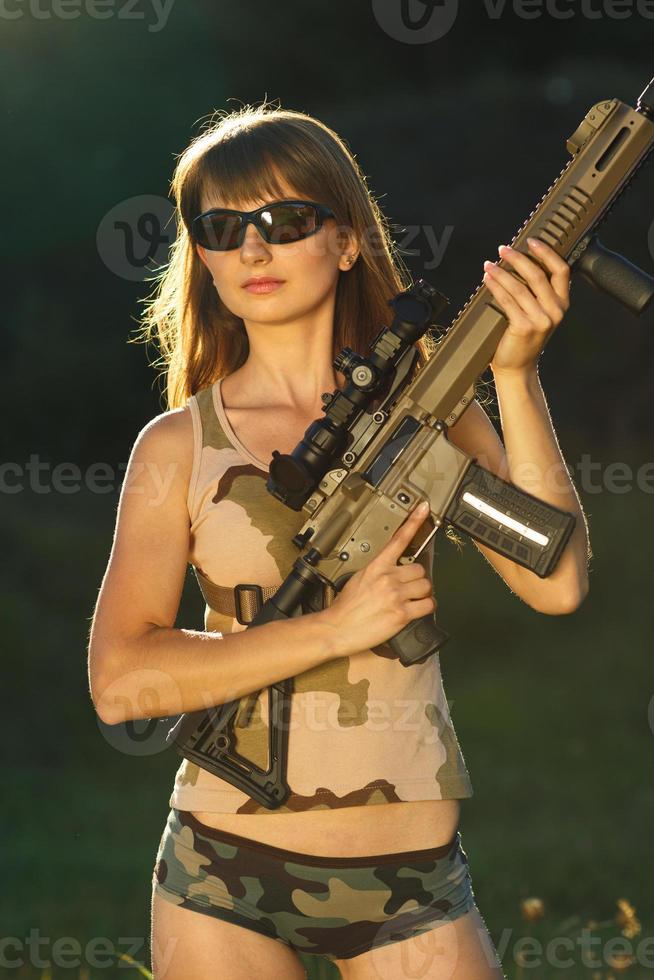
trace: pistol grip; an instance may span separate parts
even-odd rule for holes
[[[450,638],[450,634],[440,627],[436,622],[434,612],[423,617],[413,620],[387,642],[393,653],[397,654],[401,663],[406,666],[424,662],[429,656],[439,652],[444,643]]]

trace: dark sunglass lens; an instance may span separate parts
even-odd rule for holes
[[[261,220],[270,242],[274,244],[281,244],[297,241],[316,231],[318,224],[318,217],[315,207],[308,205],[296,206],[281,205],[272,206],[262,213]]]
[[[225,215],[216,214],[206,216],[200,221],[199,238],[200,244],[211,250],[228,250],[237,247],[239,231],[241,226],[240,218],[235,215]]]

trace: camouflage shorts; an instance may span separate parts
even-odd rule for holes
[[[153,876],[154,892],[179,906],[222,919],[284,942],[298,952],[344,959],[393,942],[421,934],[468,912],[475,904],[466,855],[462,847],[458,830],[451,842],[435,848],[366,857],[324,857],[298,853],[211,828],[197,820],[190,811],[171,809],[159,846]]]

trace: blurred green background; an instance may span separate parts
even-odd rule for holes
[[[4,199],[2,356],[9,425],[4,428],[2,611],[8,711],[5,727],[2,941],[3,977],[43,977],[56,938],[97,939],[149,966],[150,879],[178,758],[170,750],[139,756],[106,739],[89,700],[85,640],[110,548],[120,483],[132,443],[145,422],[166,408],[152,361],[157,353],[128,342],[149,289],[136,220],[153,198],[163,216],[175,159],[210,112],[264,99],[317,115],[348,141],[391,223],[421,230],[407,245],[406,263],[451,297],[452,318],[481,279],[483,261],[509,240],[566,163],[565,142],[592,103],[615,96],[633,104],[654,71],[651,40],[654,24],[645,4],[481,4],[458,9],[450,30],[430,42],[412,43],[387,28],[395,4],[329,2],[172,3],[165,16],[156,6],[15,0],[0,11]],[[442,537],[437,547],[437,591],[442,622],[454,635],[440,659],[454,723],[473,781],[475,795],[463,805],[461,827],[478,903],[510,977],[609,977],[610,965],[586,966],[577,947],[574,967],[517,967],[517,939],[576,935],[588,921],[611,922],[619,897],[634,904],[643,929],[630,943],[639,960],[625,974],[642,978],[654,970],[654,913],[650,880],[654,727],[649,556],[653,491],[635,476],[651,467],[653,310],[638,320],[582,282],[573,282],[572,307],[541,359],[539,370],[563,453],[573,470],[592,535],[591,593],[579,611],[569,616],[541,616],[514,597],[469,541],[461,554]],[[651,272],[654,267],[653,169],[648,165],[603,228],[602,240]],[[176,625],[202,629],[202,604],[190,574]],[[83,955],[81,967],[51,966],[52,977],[137,976],[126,967],[91,968]],[[546,916],[534,924],[523,920],[519,902],[530,895],[542,898]],[[111,225],[115,216],[135,226],[134,260]],[[87,488],[91,467],[105,464],[105,491]],[[609,466],[627,466],[620,491],[611,487]],[[312,976],[335,974],[307,958]],[[590,482],[582,461],[597,463]],[[163,228],[157,262],[168,246]],[[596,935],[619,935],[609,924]],[[447,243],[436,257],[433,242]]]

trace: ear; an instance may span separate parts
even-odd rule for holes
[[[341,271],[348,271],[353,268],[360,254],[360,248],[358,240],[352,231],[347,232],[343,230],[341,235],[339,244],[342,250],[339,259],[338,266]]]
[[[195,247],[198,255],[207,268],[209,268],[207,263],[206,256],[206,249],[201,245],[196,243]]]

